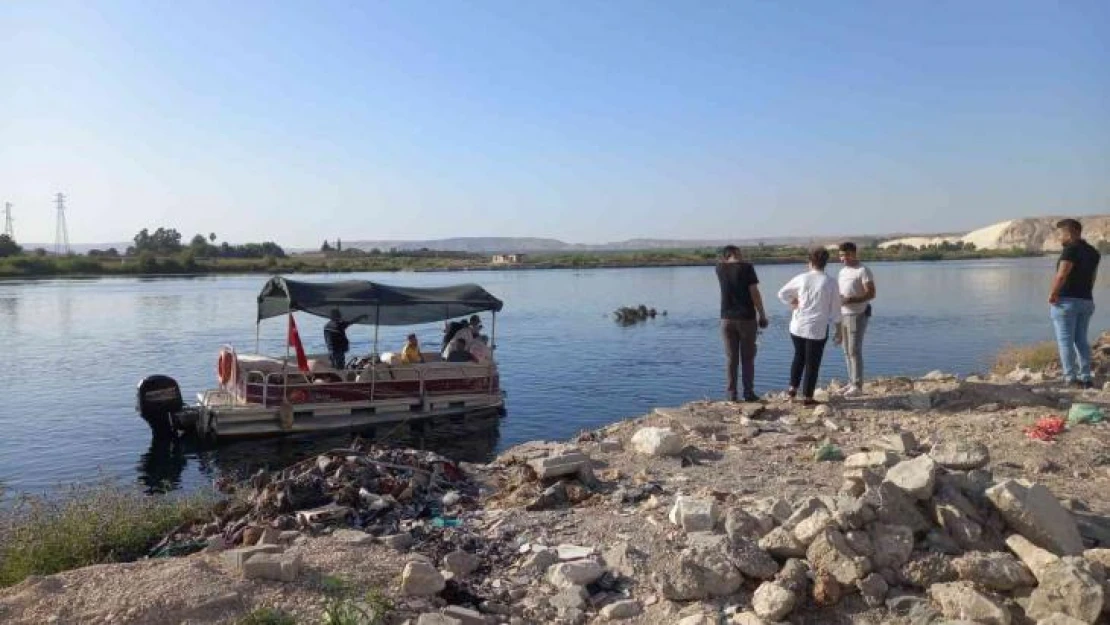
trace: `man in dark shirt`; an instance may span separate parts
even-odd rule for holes
[[[1101,254],[1083,239],[1081,223],[1073,219],[1064,219],[1056,224],[1063,250],[1057,264],[1057,269],[1048,300],[1066,384],[1083,388],[1093,388],[1091,372],[1091,346],[1088,336],[1088,328],[1095,308],[1093,300],[1093,289]]]
[[[350,321],[343,321],[340,309],[332,309],[331,318],[324,328],[325,342],[330,355],[331,364],[334,369],[343,370],[346,365],[346,354],[349,349],[349,343],[346,333],[347,328],[352,324],[366,317],[366,315],[362,315]]]
[[[737,388],[738,360],[742,371],[743,399],[750,402],[759,400],[754,391],[754,366],[758,328],[766,328],[768,323],[758,285],[758,280],[753,265],[742,260],[739,248],[730,245],[724,248],[721,262],[715,267],[721,294],[721,329],[727,360],[726,369],[728,400],[737,401]]]

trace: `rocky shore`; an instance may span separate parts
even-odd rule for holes
[[[190,555],[91,567],[27,581],[0,592],[0,623],[237,623],[261,609],[274,609],[301,623],[320,623],[337,600],[336,585],[356,590],[345,595],[361,617],[339,622],[436,624],[527,623],[744,624],[1066,624],[1110,622],[1110,424],[1090,419],[1074,420],[1061,431],[1044,425],[1082,402],[1110,411],[1110,391],[1065,389],[1050,372],[1018,371],[1008,375],[959,378],[936,371],[922,379],[876,379],[863,397],[841,398],[828,388],[827,403],[813,410],[773,396],[764,403],[693,402],[585,433],[572,442],[521,444],[487,465],[458,464],[426,452],[362,447],[330,452],[280,472],[256,476],[207,522],[175,530],[160,547],[165,552],[201,550]]]

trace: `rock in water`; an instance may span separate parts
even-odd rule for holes
[[[1011,480],[1007,480],[987,490],[986,495],[1010,526],[1037,545],[1059,555],[1078,555],[1083,553],[1084,547],[1075,519],[1043,485]]]
[[[637,431],[631,438],[631,446],[635,452],[653,456],[671,456],[678,455],[682,450],[684,445],[682,437],[669,428],[645,427]]]
[[[989,451],[986,446],[978,442],[956,441],[940,442],[932,447],[928,455],[938,464],[944,468],[965,471],[980,468],[989,463]]]

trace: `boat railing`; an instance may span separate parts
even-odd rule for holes
[[[433,363],[412,367],[406,366],[372,365],[359,370],[302,372],[297,370],[281,371],[247,370],[236,393],[236,399],[243,403],[249,402],[248,386],[261,385],[261,403],[266,406],[278,398],[286,399],[311,390],[350,391],[352,396],[367,395],[358,399],[366,401],[398,397],[394,383],[414,382],[418,383],[417,393],[421,402],[429,397],[458,394],[460,389],[440,389],[428,384],[435,381],[482,380],[478,388],[465,389],[460,392],[471,394],[477,392],[492,394],[497,393],[492,380],[497,373],[495,363]],[[329,379],[340,375],[344,377],[355,375],[355,380],[346,379],[337,381]],[[385,384],[384,390],[379,384]]]

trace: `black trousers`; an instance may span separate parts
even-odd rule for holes
[[[824,339],[817,340],[804,338],[791,334],[794,347],[794,356],[791,368],[790,381],[790,386],[798,390],[804,376],[804,385],[800,388],[803,398],[812,399],[816,388],[822,356],[828,339],[827,334]]]
[[[756,319],[722,319],[720,325],[726,353],[726,386],[729,399],[733,400],[737,399],[737,384],[738,370],[740,370],[744,394],[754,394],[754,377],[756,350],[756,338],[759,330]]]

